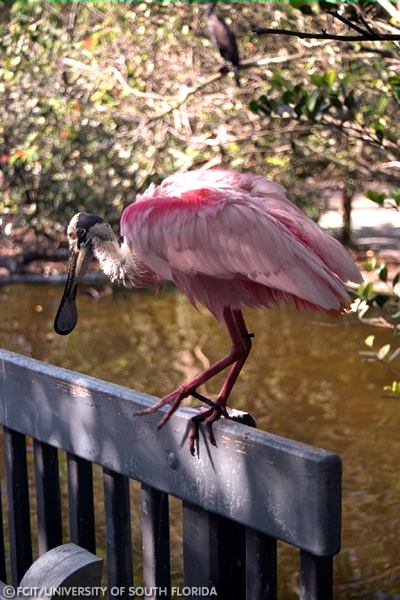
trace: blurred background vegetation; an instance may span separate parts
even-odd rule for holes
[[[250,31],[254,25],[316,31],[350,32],[348,27],[328,13],[339,6],[333,2],[243,3],[219,3],[218,9],[236,33],[242,57],[242,88],[236,87],[231,73],[220,72],[220,58],[207,36],[205,4],[188,2],[49,2],[42,0],[5,0],[0,7],[0,93],[2,112],[0,127],[0,208],[3,240],[17,227],[25,227],[38,246],[57,245],[66,223],[77,210],[95,211],[116,224],[123,207],[152,181],[158,181],[173,171],[224,165],[240,170],[252,170],[278,180],[288,189],[289,196],[316,218],[332,191],[340,189],[348,215],[354,191],[368,187],[387,190],[400,184],[399,109],[400,95],[399,42],[340,42],[273,35],[257,36]],[[377,1],[358,5],[340,3],[340,13],[360,23],[360,15],[374,30],[382,33],[399,32],[391,15]]]

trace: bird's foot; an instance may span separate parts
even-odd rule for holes
[[[169,405],[169,409],[158,424],[158,429],[162,428],[172,415],[179,407],[183,399],[189,396],[193,396],[213,408],[216,406],[216,403],[196,391],[196,389],[185,386],[180,387],[182,388],[178,388],[151,406],[135,413],[137,415],[143,415],[155,412],[164,406]]]
[[[210,409],[204,409],[197,415],[191,418],[189,435],[188,437],[190,453],[194,456],[196,443],[198,443],[200,423],[204,421],[208,437],[211,443],[215,446],[217,445],[212,427],[215,422],[223,416],[229,420],[230,417],[227,411],[225,402],[219,398],[213,405]]]
[[[169,409],[158,424],[158,430],[169,420],[172,415],[178,408],[184,398],[190,395],[190,390],[187,390],[183,387],[175,390],[161,399],[157,402],[151,406],[136,413],[138,415],[143,415],[153,413],[157,411],[164,406],[169,405]]]

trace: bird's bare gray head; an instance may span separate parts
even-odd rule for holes
[[[135,286],[135,272],[136,268],[127,246],[120,246],[117,241],[110,225],[97,215],[79,212],[70,220],[67,230],[70,251],[69,268],[65,288],[55,320],[54,327],[56,332],[61,335],[66,335],[74,329],[78,319],[76,304],[76,296],[78,285],[87,271],[92,259],[96,258],[105,274],[113,281],[121,282],[128,287]]]

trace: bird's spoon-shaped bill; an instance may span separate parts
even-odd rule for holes
[[[71,249],[67,279],[62,298],[55,318],[54,327],[57,334],[64,335],[69,334],[75,327],[77,323],[78,317],[76,302],[76,296],[79,283],[87,271],[92,257],[91,249],[87,246],[83,246],[77,251]]]

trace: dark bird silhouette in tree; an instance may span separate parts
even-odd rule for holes
[[[217,15],[215,11],[216,7],[216,1],[209,4],[207,15],[207,22],[209,35],[213,44],[219,51],[224,60],[231,63],[233,69],[234,77],[238,87],[240,87],[240,79],[239,75],[240,63],[240,59],[238,47],[235,35],[231,28],[227,25],[223,19]]]

